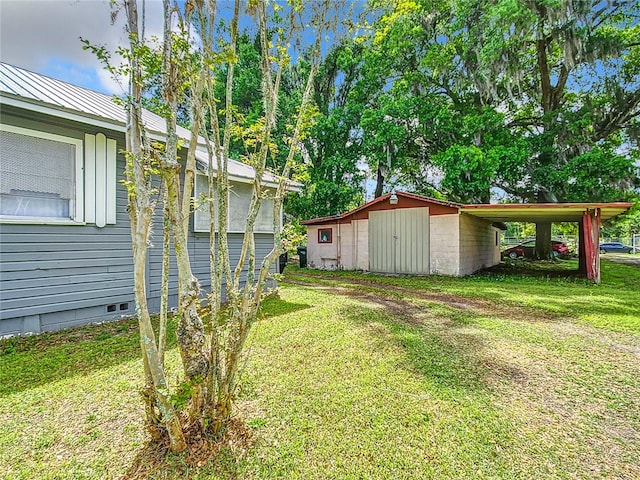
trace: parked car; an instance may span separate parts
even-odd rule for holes
[[[609,242],[600,244],[600,253],[630,253],[633,251],[633,247],[627,246],[621,243],[617,242]]]
[[[534,257],[535,245],[536,243],[534,239],[509,248],[502,252],[502,257],[514,259],[521,257],[532,258]],[[569,254],[569,249],[565,243],[558,241],[552,241],[551,243],[553,255],[555,257]]]

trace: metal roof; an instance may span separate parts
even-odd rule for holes
[[[12,105],[31,111],[39,112],[88,124],[124,132],[126,128],[126,110],[114,101],[113,97],[4,63],[0,62],[0,104]],[[150,136],[163,139],[166,134],[166,124],[164,118],[147,110],[142,110],[143,121]],[[228,172],[231,179],[243,181],[254,179],[254,169],[250,166],[229,158]],[[197,150],[196,157],[203,170],[207,170],[208,155],[204,147],[204,139],[199,137],[199,143],[202,147]],[[190,130],[177,126],[177,135],[186,140],[191,138]],[[278,177],[270,173],[265,173],[264,180],[268,183],[277,183]],[[298,190],[299,184],[290,181],[290,190]]]
[[[497,228],[503,228],[502,222],[575,222],[581,220],[584,212],[588,210],[600,209],[601,220],[612,218],[625,212],[631,208],[634,204],[625,202],[593,203],[552,203],[538,204],[534,203],[516,204],[462,204],[440,200],[400,191],[396,191],[396,195],[422,201],[455,208],[460,212],[475,216],[494,223]],[[302,221],[300,225],[313,225],[324,224],[343,220],[362,210],[389,199],[391,192],[346,213],[322,218],[318,218]]]
[[[523,204],[489,204],[465,205],[461,207],[462,212],[491,221],[510,222],[575,222],[581,220],[584,212],[588,210],[600,209],[601,219],[605,220],[612,218],[625,212],[631,208],[634,204],[625,202],[610,202],[608,203],[551,203],[537,204],[533,203]]]

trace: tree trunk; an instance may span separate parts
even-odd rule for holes
[[[381,165],[379,163],[377,170],[377,176],[376,187],[374,195],[375,198],[382,196],[384,187],[384,180],[385,180]]]
[[[170,261],[170,231],[171,233],[169,214],[167,206],[167,195],[165,186],[164,195],[163,233],[162,269],[161,293],[159,323],[158,346],[160,359],[164,367],[164,357],[166,346],[166,330],[168,318],[169,277]]]
[[[159,354],[147,304],[146,275],[147,246],[153,214],[153,204],[151,200],[151,186],[147,168],[150,162],[144,145],[144,127],[142,123],[141,104],[142,93],[141,68],[135,53],[138,34],[138,19],[136,2],[132,0],[124,0],[131,45],[129,92],[130,101],[127,114],[126,148],[128,153],[126,174],[129,186],[128,199],[134,270],[134,289],[140,333],[140,341],[147,381],[144,391],[146,398],[148,415],[153,415],[156,406],[159,410],[161,420],[167,431],[172,452],[177,453],[187,449],[180,419],[172,403],[164,370]],[[152,400],[156,405],[151,405]]]
[[[534,253],[534,258],[541,260],[549,260],[553,259],[553,251],[551,245],[552,222],[536,222],[536,243]],[[553,193],[541,189],[537,194],[537,203],[557,203],[558,201]]]
[[[549,260],[553,258],[551,244],[551,236],[552,222],[538,222],[536,225],[536,243],[534,255],[534,258],[538,259]]]

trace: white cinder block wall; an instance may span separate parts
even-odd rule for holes
[[[470,274],[480,269],[490,267],[500,262],[500,231],[496,228],[486,221],[464,213],[461,213],[459,217],[460,231],[460,264],[459,275],[462,276]]]
[[[359,270],[368,271],[369,269],[368,242],[368,220],[355,220],[351,223],[354,225],[353,231],[354,235],[354,243],[355,269]]]
[[[336,224],[329,224],[331,225],[307,226],[307,263],[310,268],[329,269],[337,269],[338,247],[338,233]],[[318,243],[318,229],[332,228],[332,243]]]
[[[430,274],[455,275],[459,275],[460,265],[459,244],[460,238],[459,215],[455,214],[449,214],[445,215],[430,215]]]
[[[339,261],[338,268],[346,270],[355,270],[354,259],[354,230],[351,223],[337,225],[334,235],[338,233],[340,242],[339,255]]]

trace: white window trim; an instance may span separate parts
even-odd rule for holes
[[[0,223],[37,224],[57,224],[84,225],[84,159],[83,155],[84,151],[82,140],[76,138],[63,136],[46,132],[33,130],[15,126],[0,123],[0,130],[32,137],[75,145],[76,154],[75,159],[75,190],[72,202],[74,214],[73,219],[66,219],[51,217],[37,217],[5,215],[0,215]]]

